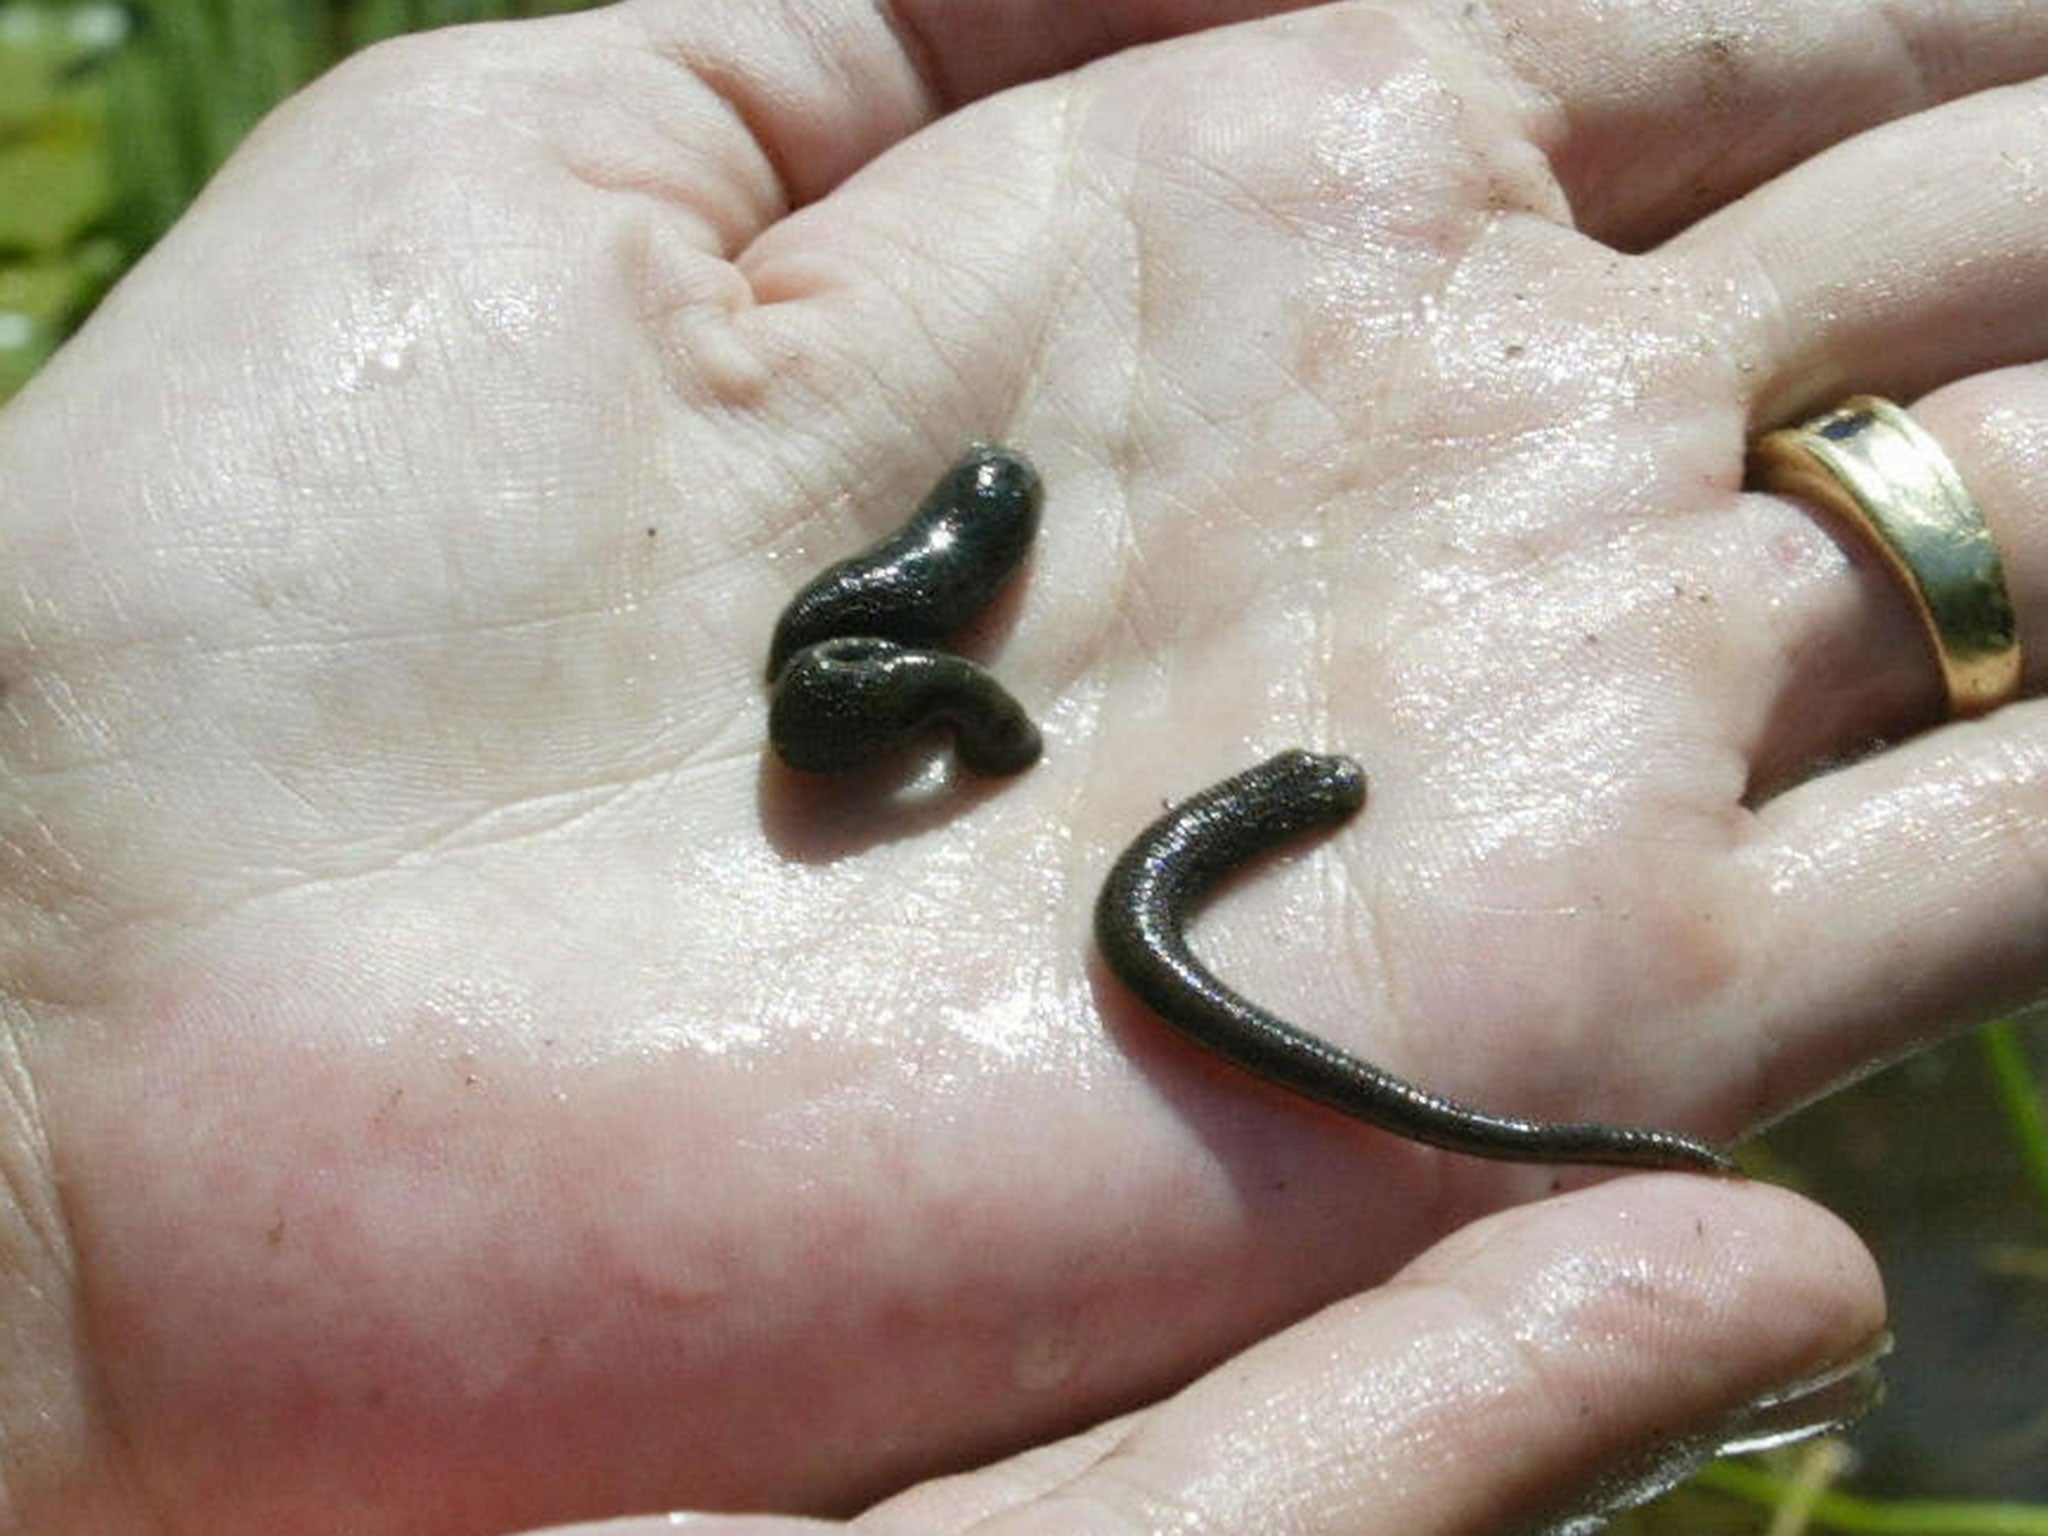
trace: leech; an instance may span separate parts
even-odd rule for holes
[[[1727,1156],[1701,1141],[1652,1128],[1535,1121],[1492,1114],[1421,1089],[1283,1020],[1233,991],[1193,956],[1183,932],[1191,913],[1220,879],[1291,838],[1348,821],[1364,804],[1367,779],[1356,760],[1292,749],[1191,797],[1148,827],[1116,861],[1097,900],[1096,940],[1110,968],[1130,991],[1175,1029],[1244,1070],[1351,1117],[1413,1140],[1465,1154],[1502,1160],[1614,1165],[1734,1173]]]
[[[901,748],[933,728],[950,728],[961,763],[979,774],[1011,774],[1028,767],[1041,753],[1040,733],[1018,703],[982,666],[936,646],[983,608],[1020,564],[1037,530],[1043,488],[1035,471],[1020,457],[1000,447],[977,443],[947,471],[904,526],[859,553],[827,568],[797,593],[780,618],[769,650],[770,744],[788,766],[811,772],[842,772]]]
[[[1042,495],[1040,478],[1023,458],[994,445],[976,444],[947,471],[904,525],[861,552],[829,566],[797,593],[781,616],[771,644],[767,676],[772,681],[796,652],[829,637],[872,636],[915,647],[935,646],[979,612],[1020,564],[1037,531]]]
[[[818,642],[797,652],[780,671],[771,692],[768,739],[787,765],[808,772],[840,772],[898,749],[936,726],[952,729],[957,756],[972,772],[1011,775],[1029,766],[1041,753],[1041,734],[1014,698],[983,668],[966,658],[935,650],[910,648],[875,637],[845,637]]]

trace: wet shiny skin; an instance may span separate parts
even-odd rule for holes
[[[1219,880],[1291,837],[1348,821],[1366,802],[1366,778],[1357,761],[1292,749],[1204,791],[1167,813],[1139,836],[1114,865],[1095,905],[1095,938],[1112,971],[1145,1003],[1184,1035],[1258,1077],[1385,1130],[1448,1150],[1504,1160],[1593,1163],[1730,1172],[1728,1158],[1702,1142],[1651,1128],[1532,1121],[1496,1115],[1423,1090],[1277,1017],[1229,988],[1195,958],[1183,933],[1192,911]],[[1031,765],[1042,750],[1039,733],[1017,701],[981,666],[936,646],[982,608],[1020,563],[1037,528],[1042,489],[1031,467],[1006,449],[977,444],[950,468],[905,525],[858,554],[829,567],[797,594],[780,619],[770,650],[770,742],[785,764],[808,772],[842,772],[902,748],[932,728],[951,728],[961,763],[977,773],[1009,774]]]

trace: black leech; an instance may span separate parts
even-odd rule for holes
[[[948,470],[905,525],[858,554],[829,567],[797,593],[779,620],[769,653],[771,746],[788,765],[809,772],[839,772],[898,749],[932,726],[951,727],[960,759],[972,771],[994,774],[1018,773],[1038,758],[1040,733],[1014,699],[983,667],[935,646],[982,609],[1024,558],[1037,529],[1043,490],[1037,474],[1022,458],[998,447],[977,443]]]
[[[1095,915],[1096,940],[1109,967],[1135,995],[1175,1029],[1241,1068],[1347,1115],[1408,1138],[1469,1155],[1515,1161],[1606,1164],[1728,1173],[1735,1170],[1724,1154],[1701,1142],[1663,1130],[1584,1123],[1553,1123],[1498,1116],[1425,1091],[1273,1015],[1230,989],[1193,956],[1183,930],[1194,908],[1219,879],[1294,836],[1347,821],[1366,800],[1365,774],[1354,759],[1290,750],[1197,794],[1150,825],[1116,861],[1098,898]]]
[[[942,651],[908,648],[887,640],[863,636],[828,639],[799,650],[780,671],[771,692],[769,739],[777,753],[790,767],[809,772],[841,772],[904,746],[935,725],[953,729],[956,753],[967,768],[983,774],[1015,774],[1034,762],[1042,749],[1039,732],[1017,702],[987,671],[970,660]]]
[[[978,443],[948,470],[905,525],[859,553],[828,567],[797,593],[778,621],[768,660],[768,678],[774,681],[793,654],[821,640],[846,636],[875,636],[911,646],[934,646],[981,610],[1020,563],[1036,533],[1042,496],[1040,477],[1022,458],[999,447]]]

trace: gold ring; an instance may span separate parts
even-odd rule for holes
[[[1799,495],[1826,508],[1858,531],[1902,580],[1920,614],[1942,670],[1951,716],[1977,716],[2015,699],[2021,683],[2021,649],[2000,555],[1975,501],[1945,451],[1905,410],[1882,398],[1862,394],[1798,426],[1770,432],[1757,442],[1752,458],[1753,482],[1764,490]]]

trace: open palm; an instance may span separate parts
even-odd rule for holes
[[[2048,264],[2011,188],[2013,140],[2044,152],[2038,90],[1935,103],[2048,68],[2048,18],[2025,6],[1953,7],[1891,52],[1855,45],[1856,0],[1791,10],[1741,58],[1679,48],[1648,15],[1595,44],[1591,14],[1483,22],[1453,6],[1340,6],[1203,33],[1216,7],[947,10],[649,4],[378,49],[284,108],[4,421],[4,975],[26,1116],[13,1183],[62,1214],[48,1327],[93,1362],[68,1407],[79,1443],[168,1528],[446,1532],[658,1504],[835,1506],[1135,1403],[1556,1176],[1443,1156],[1288,1101],[1168,1038],[1090,958],[1088,912],[1108,861],[1160,806],[1290,744],[1358,755],[1373,783],[1360,821],[1227,894],[1203,930],[1204,953],[1244,991],[1377,1061],[1490,1108],[1734,1134],[1877,1054],[2041,987],[2038,856],[2011,830],[2042,779],[2025,707],[1801,784],[1816,766],[1930,723],[1933,675],[1897,594],[1800,506],[1739,492],[1745,437],[1857,385],[1906,394],[2044,351]],[[1048,485],[1043,532],[1026,576],[966,638],[1041,720],[1045,759],[1017,780],[980,782],[928,757],[822,782],[765,756],[761,665],[776,613],[805,578],[894,524],[972,438],[1026,452]],[[1985,181],[1966,205],[1846,196],[1937,162]],[[2017,599],[2042,595],[2036,530],[2006,525]],[[1999,398],[2048,400],[2016,371]]]

